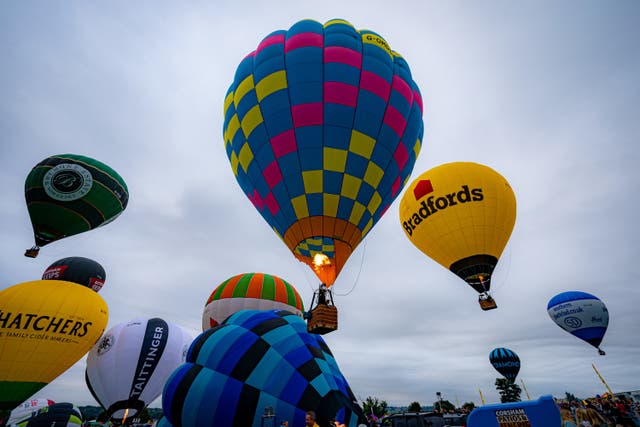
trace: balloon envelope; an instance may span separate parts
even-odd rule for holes
[[[479,293],[490,290],[491,275],[508,241],[515,223],[516,213],[515,195],[506,179],[489,167],[471,162],[455,162],[441,165],[424,172],[409,185],[400,202],[400,221],[406,235],[415,246],[428,256],[463,279]]]
[[[70,154],[50,156],[37,164],[28,175],[25,182],[25,196],[28,210],[33,228],[36,246],[24,255],[35,257],[39,248],[54,241],[99,227],[115,219],[126,208],[128,201],[128,190],[126,184],[119,174],[102,162],[85,156]]]
[[[83,356],[99,338],[107,325],[108,317],[107,304],[97,293],[85,287],[70,282],[55,280],[39,280],[15,285],[0,291],[0,409],[13,409],[69,368]]]
[[[302,299],[295,288],[289,283],[279,277],[261,273],[246,273],[231,277],[219,285],[211,294],[205,306],[202,321],[203,331],[219,324],[232,314],[240,310],[246,309],[267,310],[276,309],[288,310],[301,317],[304,310]]]
[[[31,417],[17,423],[15,427],[82,427],[83,419],[82,413],[78,407],[71,403],[55,403],[51,405],[41,408]]]
[[[600,299],[593,295],[582,291],[567,291],[554,296],[548,303],[547,309],[550,317],[556,324],[566,331],[595,347],[599,349],[599,346],[606,332],[609,320],[609,314],[606,306]]]
[[[8,420],[7,421],[7,425],[10,426],[18,422],[29,418],[37,413],[39,409],[51,405],[56,402],[49,399],[43,398],[30,398],[12,410]]]
[[[184,362],[188,346],[193,338],[181,327],[158,318],[137,318],[121,323],[109,329],[88,353],[85,377],[87,385],[93,396],[114,420],[123,420],[127,411],[127,419],[133,417],[161,394],[165,382],[174,369]]]
[[[205,331],[191,344],[186,362],[176,370],[167,382],[163,394],[163,411],[170,424],[182,427],[212,425],[219,427],[233,426],[260,427],[266,410],[272,411],[278,421],[288,421],[291,426],[304,425],[306,410],[315,410],[320,423],[335,418],[351,427],[356,427],[363,414],[331,352],[321,336],[307,333],[305,321],[288,311],[269,311],[243,310],[232,315],[221,325]]]
[[[97,262],[91,259],[83,257],[68,257],[59,260],[50,265],[43,274],[42,280],[62,280],[77,283],[92,289],[97,292],[101,289],[104,284],[106,277],[105,269]]]
[[[419,90],[404,59],[391,49],[382,36],[367,30],[357,30],[347,21],[335,19],[324,24],[311,20],[298,21],[288,31],[280,30],[271,33],[239,65],[224,102],[225,116],[223,130],[225,148],[238,183],[248,198],[297,259],[309,265],[324,284],[332,285],[347,259],[399,194],[411,172],[420,149],[423,132],[422,101]]]
[[[520,360],[517,354],[513,351],[507,348],[495,348],[490,353],[489,358],[490,362],[495,369],[506,378],[513,382],[516,378],[520,369]]]

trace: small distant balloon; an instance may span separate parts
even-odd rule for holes
[[[52,242],[102,226],[112,221],[122,213],[127,206],[129,194],[126,184],[119,174],[102,162],[85,156],[70,154],[50,156],[37,164],[28,175],[25,182],[25,198],[34,233],[35,246],[25,252],[25,256],[36,257],[40,248]]]
[[[609,317],[608,309],[602,301],[594,295],[580,291],[567,291],[554,296],[548,303],[547,309],[550,317],[558,326],[580,339],[588,343],[597,349],[600,355],[606,354],[599,347],[608,327]]]
[[[288,282],[276,276],[263,273],[246,273],[234,276],[221,283],[211,294],[205,305],[202,320],[202,327],[203,331],[218,325],[231,315],[240,310],[248,309],[265,310],[277,309],[288,310],[301,317],[304,310],[302,299],[295,288]]]
[[[106,276],[104,268],[97,262],[91,259],[82,257],[68,257],[59,260],[50,265],[43,274],[42,280],[62,280],[76,283],[87,287],[97,292],[101,289],[105,282]]]
[[[495,369],[507,379],[514,383],[520,369],[520,360],[518,356],[514,351],[507,348],[502,347],[500,348],[496,348],[491,351],[489,357],[490,362]]]

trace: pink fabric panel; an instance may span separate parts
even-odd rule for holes
[[[362,64],[362,54],[358,52],[351,49],[339,46],[331,46],[324,49],[324,62],[327,63],[334,62],[347,64],[360,69]]]
[[[274,155],[278,158],[294,151],[297,149],[297,146],[293,129],[291,129],[282,133],[271,138],[271,145],[273,149]]]
[[[282,175],[276,160],[275,160],[265,167],[263,171],[263,176],[270,189],[273,189],[273,187],[283,180]]]
[[[270,192],[265,199],[265,204],[269,210],[272,215],[274,215],[278,212],[280,208],[278,203],[272,193]]]
[[[407,101],[412,106],[412,100],[413,96],[411,88],[402,78],[397,75],[394,75],[393,80],[392,88],[403,96]]]
[[[332,103],[355,107],[357,102],[358,87],[340,82],[324,82],[324,97],[325,103]]]
[[[400,169],[404,168],[409,158],[407,150],[404,144],[405,143],[400,142],[396,148],[396,150],[394,154],[394,159]]]
[[[360,88],[367,90],[375,94],[387,102],[389,97],[391,87],[388,82],[381,77],[369,71],[363,70],[361,74]]]
[[[320,102],[316,103],[301,104],[292,106],[291,110],[294,127],[297,128],[305,126],[322,125],[323,123],[323,103]]]
[[[269,46],[276,44],[283,44],[285,40],[285,35],[283,34],[278,34],[268,37],[261,41],[261,42],[256,50],[256,53],[260,52],[263,49]]]
[[[313,33],[303,33],[292,36],[285,41],[285,53],[298,48],[307,47],[323,47],[323,37],[321,34]]]
[[[392,128],[396,133],[400,138],[405,130],[406,124],[406,120],[399,111],[392,106],[388,104],[383,121],[383,122]]]

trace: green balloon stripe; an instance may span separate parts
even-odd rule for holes
[[[50,202],[51,199],[47,196],[43,188],[33,189],[26,193],[29,201],[27,204],[28,209],[32,217],[37,216],[42,218],[49,224],[54,224],[58,222],[57,218],[53,217],[52,212],[59,210],[67,210],[74,213],[88,223],[90,228],[95,228],[102,224],[109,217],[96,208],[90,201],[85,198],[67,202],[62,205]],[[67,230],[70,226],[64,223],[64,229]],[[43,212],[36,212],[41,209]]]
[[[264,274],[262,283],[261,296],[262,299],[275,300],[276,292],[276,288],[278,285],[277,280],[272,276]]]
[[[47,383],[39,382],[26,382],[4,381],[0,381],[0,410],[11,410],[18,406],[25,400],[47,385]]]
[[[55,240],[90,230],[91,226],[87,220],[76,212],[66,208],[46,203],[37,202],[28,205],[28,209],[35,232],[36,238],[39,235],[49,242],[53,239]]]

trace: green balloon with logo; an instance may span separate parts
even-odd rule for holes
[[[126,184],[122,177],[110,167],[99,161],[85,156],[70,154],[50,156],[37,164],[27,176],[25,184],[25,197],[35,237],[35,246],[25,252],[25,256],[35,258],[40,248],[52,242],[102,226],[112,221],[122,213],[127,205],[129,196]]]

